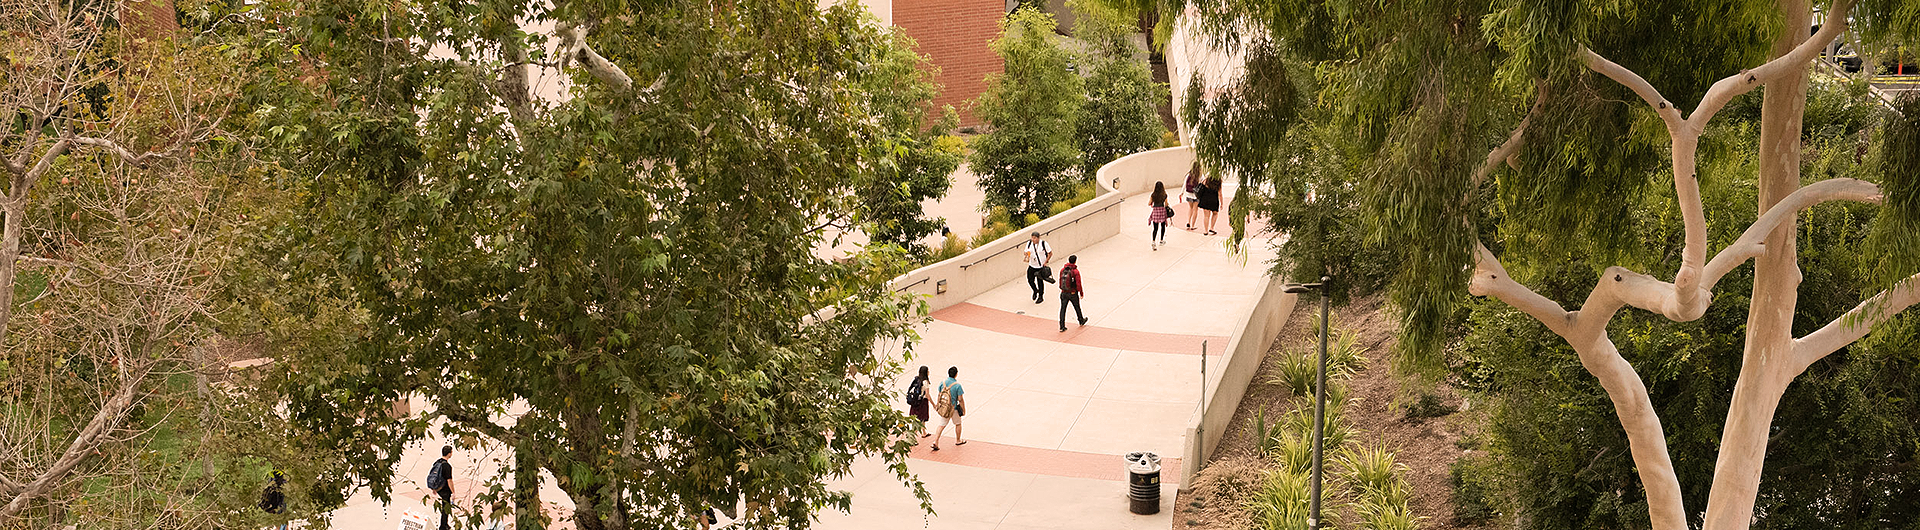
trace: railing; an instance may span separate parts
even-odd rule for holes
[[[1177,189],[1195,157],[1189,147],[1176,147],[1136,153],[1107,164],[1096,173],[1096,195],[1094,199],[1021,230],[980,246],[962,255],[916,269],[895,279],[891,284],[897,292],[917,292],[929,296],[930,309],[937,310],[957,304],[1024,275],[1026,266],[1020,254],[1006,255],[1020,246],[1030,232],[1041,231],[1057,254],[1071,254],[1119,233],[1121,222],[1116,206],[1124,202],[1127,196],[1150,191],[1155,180],[1165,181]],[[944,282],[944,289],[935,289]]]

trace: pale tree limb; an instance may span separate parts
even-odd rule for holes
[[[1524,133],[1534,118],[1543,112],[1548,95],[1548,88],[1544,81],[1536,83],[1537,98],[1527,114],[1501,145],[1489,153],[1485,161],[1474,173],[1470,181],[1469,190],[1478,189],[1497,167],[1502,162],[1513,164],[1513,158],[1523,144]]]
[[[1832,14],[1816,33],[1787,53],[1767,62],[1760,66],[1722,79],[1713,84],[1691,116],[1687,120],[1697,135],[1715,114],[1735,97],[1775,80],[1792,75],[1804,75],[1808,64],[1814,59],[1834,40],[1849,30],[1849,16],[1855,0],[1836,0],[1830,10]]]
[[[90,455],[99,444],[103,435],[117,427],[135,400],[139,384],[145,376],[144,371],[124,378],[121,386],[111,399],[100,408],[89,422],[72,441],[63,455],[50,467],[33,481],[22,486],[5,506],[0,508],[0,527],[10,523],[34,500],[46,494],[49,489],[62,482],[69,473]]]
[[[1683,127],[1686,121],[1678,109],[1661,95],[1659,91],[1641,76],[1634,72],[1597,54],[1583,45],[1577,48],[1575,54],[1577,59],[1594,72],[1599,73],[1628,88],[1643,99],[1648,105],[1653,107],[1666,125],[1670,134],[1677,134]]]
[[[1656,530],[1686,530],[1684,503],[1660,422],[1644,383],[1607,336],[1605,326],[1622,303],[1608,296],[1608,290],[1597,288],[1585,308],[1572,312],[1512,279],[1493,254],[1477,242],[1475,269],[1468,291],[1477,296],[1492,296],[1532,316],[1568,342],[1580,357],[1583,367],[1598,379],[1607,393],[1630,442],[1631,454],[1647,495],[1653,526]]]
[[[1703,289],[1711,290],[1720,278],[1747,260],[1760,256],[1765,249],[1765,239],[1777,226],[1793,221],[1799,211],[1823,202],[1841,200],[1878,204],[1884,199],[1879,185],[1850,178],[1839,178],[1822,181],[1796,190],[1760,216],[1736,241],[1725,248],[1706,265]]]
[[[586,42],[586,31],[576,24],[568,22],[559,24],[556,29],[556,35],[560,38],[559,47],[559,54],[564,60],[577,61],[591,74],[603,81],[620,89],[625,90],[633,88],[633,80],[624,70],[595,51]]]
[[[1808,366],[1865,336],[1873,326],[1884,322],[1913,305],[1920,302],[1920,273],[1897,282],[1895,286],[1864,301],[1850,311],[1819,329],[1794,341],[1793,364],[1803,370]]]

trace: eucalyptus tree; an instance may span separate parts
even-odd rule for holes
[[[693,512],[748,501],[747,525],[806,528],[820,508],[847,508],[851,497],[826,485],[862,456],[878,456],[925,500],[905,466],[910,422],[888,406],[900,359],[882,347],[909,339],[924,306],[885,287],[903,262],[897,252],[872,251],[840,263],[811,253],[829,226],[844,226],[859,208],[857,191],[898,161],[894,112],[925,112],[910,105],[879,105],[864,91],[896,44],[858,5],[792,0],[597,2],[371,2],[332,0],[262,4],[259,25],[275,44],[271,75],[257,88],[259,114],[303,207],[261,262],[286,274],[276,289],[333,299],[311,312],[354,318],[333,343],[300,350],[274,379],[305,439],[340,447],[349,459],[316,489],[370,487],[379,498],[391,495],[398,454],[435,424],[457,439],[490,440],[510,447],[513,462],[483,481],[481,518],[512,513],[521,529],[545,524],[537,489],[547,475],[573,502],[570,523],[585,530],[689,527]],[[390,403],[409,394],[423,396],[434,408],[408,419],[389,418]],[[543,72],[565,80],[563,97],[535,97]]]
[[[1074,55],[1061,44],[1054,17],[1040,10],[1023,6],[1002,22],[1001,34],[991,44],[1004,63],[1003,73],[990,75],[987,90],[979,97],[977,113],[992,128],[972,141],[969,164],[985,194],[984,207],[1005,207],[1016,220],[1028,215],[1047,216],[1053,203],[1068,198],[1071,188],[1070,171],[1078,165],[1082,155],[1075,134],[1085,96],[1082,78],[1075,70]]]
[[[1803,184],[1800,141],[1810,63],[1832,41],[1851,29],[1868,41],[1891,44],[1920,42],[1920,10],[1896,0],[1843,0],[1824,6],[1824,24],[1812,32],[1812,8],[1805,0],[1589,3],[1524,1],[1380,3],[1333,1],[1242,0],[1198,7],[1221,42],[1232,43],[1247,28],[1308,65],[1326,84],[1311,100],[1327,105],[1351,155],[1364,214],[1375,239],[1396,249],[1402,265],[1389,290],[1403,314],[1403,343],[1409,368],[1434,367],[1449,315],[1466,294],[1491,297],[1526,312],[1568,343],[1587,372],[1599,380],[1625,432],[1654,529],[1737,528],[1750,525],[1774,412],[1788,385],[1810,365],[1855,342],[1920,299],[1920,207],[1911,160],[1920,145],[1898,118],[1859,173]],[[1706,313],[1719,280],[1754,259],[1752,303],[1744,326],[1744,350],[1703,511],[1688,512],[1668,450],[1666,433],[1640,376],[1615,345],[1607,328],[1621,310],[1631,306],[1672,321],[1692,321]],[[1853,309],[1796,337],[1793,323],[1801,278],[1796,233],[1798,211],[1832,200],[1883,204],[1860,251],[1872,257],[1876,289]],[[1709,242],[1701,184],[1702,134],[1733,98],[1762,87],[1754,221],[1729,240]],[[1633,198],[1655,185],[1674,187],[1667,213],[1681,220],[1678,257],[1638,253]],[[1527,287],[1506,268],[1534,277],[1563,270],[1529,265],[1579,255],[1599,278],[1573,311]]]

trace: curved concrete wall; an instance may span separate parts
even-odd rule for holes
[[[1136,153],[1107,164],[1095,173],[1099,193],[1095,199],[959,256],[917,269],[893,280],[894,290],[927,295],[930,309],[936,311],[961,303],[1010,281],[1024,277],[1026,266],[1021,248],[1029,232],[1039,230],[1059,254],[1071,254],[1120,233],[1121,223],[1117,206],[1130,197],[1152,191],[1154,182],[1163,182],[1176,196],[1196,156],[1190,147],[1181,146]],[[1261,294],[1253,310],[1243,316],[1225,349],[1209,356],[1203,405],[1188,424],[1180,484],[1189,485],[1200,466],[1212,455],[1271,344],[1294,307],[1296,296],[1282,292],[1283,282],[1269,276],[1257,288]],[[943,281],[946,292],[939,292]]]
[[[1040,231],[1058,255],[1072,254],[1119,233],[1120,223],[1118,206],[1130,196],[1151,191],[1154,179],[1172,175],[1183,177],[1195,158],[1190,147],[1174,147],[1136,153],[1111,162],[1096,171],[1096,185],[1099,193],[1094,199],[1021,230],[990,242],[959,256],[914,270],[892,281],[896,292],[911,292],[930,296],[930,310],[937,311],[965,301],[1007,282],[1025,277],[1026,266],[1021,248],[1031,231]],[[1167,183],[1176,189],[1184,181]],[[939,292],[941,283],[945,281],[945,293]]]

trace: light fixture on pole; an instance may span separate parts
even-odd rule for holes
[[[1321,300],[1319,354],[1315,388],[1315,410],[1313,436],[1313,464],[1311,482],[1310,510],[1307,528],[1315,530],[1319,528],[1321,505],[1325,408],[1325,385],[1327,358],[1329,296],[1324,292],[1324,287],[1331,278],[1323,275],[1318,283],[1288,284],[1283,290],[1287,293],[1299,294],[1311,291],[1319,291]]]

